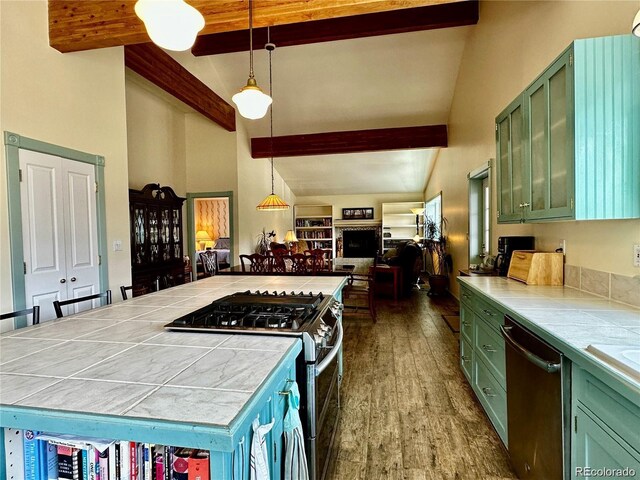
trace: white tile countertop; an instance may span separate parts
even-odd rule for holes
[[[300,340],[294,337],[176,332],[164,331],[164,324],[222,297],[240,291],[303,291],[331,295],[341,290],[345,277],[217,276],[107,306],[0,335],[0,404],[66,411],[185,422],[227,427],[276,369],[282,360]]]
[[[531,286],[503,277],[457,277],[460,283],[489,297],[494,301],[516,314],[518,318],[527,322],[524,326],[531,329],[573,360],[586,359],[599,363],[607,372],[635,388],[640,388],[640,384],[628,375],[586,351],[587,346],[594,344],[640,346],[640,309],[600,297],[567,286]]]

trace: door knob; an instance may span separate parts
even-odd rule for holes
[[[77,281],[76,280],[76,277],[71,277],[70,281],[73,282]]]
[[[62,278],[64,279],[60,279],[60,283],[62,284],[66,283],[66,279]]]

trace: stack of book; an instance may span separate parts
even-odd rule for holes
[[[25,430],[23,436],[24,464],[24,480],[209,480],[209,451],[195,449],[129,441],[117,441],[71,435],[51,434]]]

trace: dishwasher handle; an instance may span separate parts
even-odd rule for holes
[[[501,333],[506,342],[520,354],[533,364],[542,369],[548,373],[555,373],[560,371],[561,365],[560,363],[552,363],[534,354],[515,341],[515,340],[511,335],[512,326],[501,325],[500,327]]]

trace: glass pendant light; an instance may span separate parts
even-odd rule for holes
[[[148,34],[152,41],[161,48],[174,51],[185,51],[192,47],[199,31],[203,29],[205,24],[204,18],[199,11],[182,0],[138,0],[135,5],[135,13],[144,23]]]
[[[637,36],[640,37],[640,9],[635,16],[635,17],[632,24],[632,33]]]
[[[232,100],[237,106],[241,116],[248,119],[259,119],[265,116],[268,108],[272,102],[272,98],[268,95],[264,94],[258,86],[254,76],[253,61],[253,48],[252,31],[253,27],[252,14],[252,4],[253,0],[249,0],[249,20],[250,42],[250,71],[248,80],[246,86],[241,89],[241,91],[232,96]]]
[[[289,205],[277,195],[274,192],[274,170],[273,147],[273,107],[271,107],[270,114],[270,146],[271,156],[270,160],[271,166],[271,194],[267,196],[264,200],[257,205],[256,209],[262,211],[270,211],[285,210],[289,209]],[[267,43],[265,46],[269,53],[269,78],[270,96],[273,96],[272,63],[272,52],[275,48],[275,45],[271,43]]]

